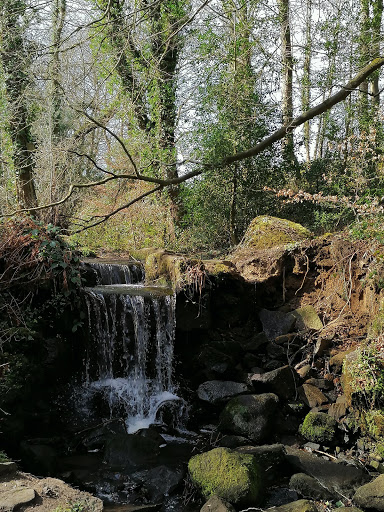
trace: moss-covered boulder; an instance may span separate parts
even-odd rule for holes
[[[241,395],[230,400],[220,415],[220,420],[219,427],[221,431],[227,432],[246,437],[258,444],[266,440],[272,435],[275,419],[275,415],[279,401],[277,395],[270,393],[264,393],[255,395]]]
[[[201,492],[207,498],[215,495],[235,505],[247,506],[256,504],[260,501],[262,493],[262,474],[260,468],[252,455],[238,453],[226,448],[217,448],[210,451],[192,457],[188,463],[188,467],[192,482]]]
[[[296,328],[301,331],[302,330],[313,330],[317,331],[322,329],[323,325],[321,320],[318,315],[314,307],[310,305],[305,306],[295,310],[291,313],[296,319]]]
[[[258,249],[268,249],[279,246],[285,246],[292,243],[299,242],[311,236],[311,234],[308,230],[299,224],[288,220],[270,216],[259,216],[252,220],[245,234],[242,244],[243,247]]]
[[[318,412],[311,412],[307,414],[301,427],[301,433],[306,440],[322,444],[327,443],[331,443],[334,441],[336,434],[337,422],[327,414]]]
[[[314,502],[307,500],[302,499],[276,507],[268,508],[269,512],[318,512],[317,506]]]

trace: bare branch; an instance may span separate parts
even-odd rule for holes
[[[128,208],[134,204],[140,201],[146,197],[153,194],[158,191],[162,190],[163,186],[160,185],[138,196],[128,203],[125,204],[114,210],[108,214],[101,216],[102,218],[96,222],[86,226],[74,232],[75,234],[96,226],[101,224],[107,221],[111,217],[115,215],[119,212],[123,210]]]

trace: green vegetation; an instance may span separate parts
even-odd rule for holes
[[[279,246],[284,246],[298,242],[310,237],[311,233],[305,228],[299,224],[287,220],[269,216],[262,216],[253,219],[245,234],[242,242],[242,246],[254,249],[267,249]]]
[[[9,462],[10,460],[4,451],[0,451],[0,463],[2,463]]]
[[[200,489],[204,497],[208,498],[214,494],[234,504],[256,504],[260,499],[262,491],[261,474],[259,467],[252,455],[242,454],[230,450],[225,448],[217,448],[208,452],[197,455],[191,458],[188,465],[189,472],[193,483]]]
[[[60,506],[55,509],[54,512],[87,512],[87,508],[85,503],[81,502],[77,502],[73,503],[70,503],[64,506]]]

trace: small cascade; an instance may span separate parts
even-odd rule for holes
[[[83,262],[83,269],[86,276],[86,281],[91,283],[92,286],[97,285],[129,284],[143,283],[145,277],[144,267],[141,264],[129,261],[125,263],[109,262],[101,262],[97,260],[88,259]]]
[[[98,274],[100,285],[85,289],[85,300],[88,312],[89,332],[84,363],[84,373],[81,397],[82,410],[89,415],[95,414],[99,417],[124,418],[128,432],[132,433],[151,424],[162,420],[162,413],[180,413],[182,401],[176,394],[176,387],[173,380],[173,361],[175,330],[175,295],[165,288],[145,288],[142,283],[131,284],[133,275],[132,267],[128,265],[106,264],[92,263],[93,267]],[[135,279],[139,275],[139,271],[135,271]]]

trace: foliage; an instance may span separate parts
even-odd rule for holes
[[[345,359],[343,366],[343,384],[344,390],[352,403],[357,406],[366,409],[372,409],[380,407],[384,402],[384,339],[382,334],[378,338],[368,341]]]
[[[0,451],[0,463],[2,463],[9,462],[10,460],[4,451]]]

